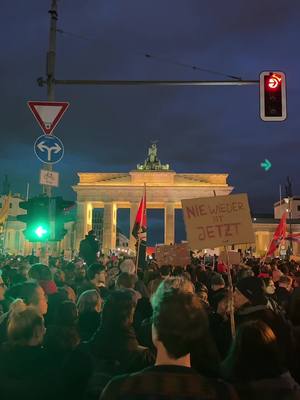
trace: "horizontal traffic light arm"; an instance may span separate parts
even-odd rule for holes
[[[59,85],[90,85],[113,86],[177,86],[230,86],[255,85],[259,84],[259,80],[221,80],[217,81],[205,80],[54,80],[54,83]]]

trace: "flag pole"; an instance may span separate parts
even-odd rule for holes
[[[262,259],[261,262],[264,263],[267,257],[268,253],[270,249],[271,244],[273,240],[273,236],[272,238],[269,242],[267,250],[265,255]],[[279,185],[279,191],[280,201],[280,205],[281,207],[282,195],[282,188],[280,183]]]
[[[137,275],[138,265],[139,256],[140,248],[140,238],[138,238],[137,247],[136,263],[135,268],[135,272]],[[139,234],[140,232],[140,228],[138,233]]]
[[[144,220],[145,201],[146,189],[146,185],[144,182],[144,191],[142,204],[142,208],[140,224],[138,232],[138,236],[137,251],[136,262],[135,271],[137,275],[138,268],[139,256],[140,252],[141,234],[140,236],[142,229],[142,224]]]
[[[229,289],[229,299],[230,323],[232,339],[234,339],[236,334],[235,320],[234,315],[234,295],[232,278],[231,273],[231,268],[229,258],[228,249],[226,245],[224,247],[226,257],[227,267],[227,273]]]
[[[280,201],[280,205],[281,207],[282,197],[282,188],[280,183],[279,188]]]
[[[227,247],[225,244],[224,249],[226,257],[227,267],[227,274],[229,290],[229,298],[230,318],[230,323],[232,339],[234,339],[236,334],[235,320],[234,315],[234,302],[233,293],[234,293],[231,273],[231,269],[229,261],[229,256]],[[216,191],[214,189],[213,191],[214,197],[217,197]]]

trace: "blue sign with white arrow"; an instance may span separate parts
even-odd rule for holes
[[[39,160],[45,163],[52,164],[59,162],[62,158],[64,154],[64,147],[62,141],[54,135],[42,135],[35,141],[34,146],[34,150],[36,155]]]

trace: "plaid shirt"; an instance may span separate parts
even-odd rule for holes
[[[219,400],[234,400],[238,399],[237,395],[233,387],[220,380],[210,379],[203,377],[191,368],[177,366],[161,365],[147,368],[137,373],[128,375],[124,375],[113,378],[108,384],[101,395],[100,400]]]

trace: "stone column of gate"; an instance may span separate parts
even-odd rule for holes
[[[108,254],[110,250],[115,249],[116,245],[116,241],[117,219],[117,207],[116,203],[112,202],[105,202],[104,204],[103,227],[103,241],[102,248],[105,254]]]
[[[170,243],[174,244],[175,240],[175,207],[174,203],[168,202],[169,203],[165,203],[164,218],[164,243],[169,245]]]
[[[76,225],[76,250],[78,251],[79,249],[80,241],[85,238],[85,236],[87,233],[87,209],[88,203],[86,202],[77,202],[77,206]]]
[[[136,217],[138,211],[139,203],[137,202],[131,202],[130,205],[130,230],[129,237],[130,235],[129,245],[129,249],[134,252],[136,251],[135,244],[136,244],[136,240],[132,235],[131,233],[133,229]]]

